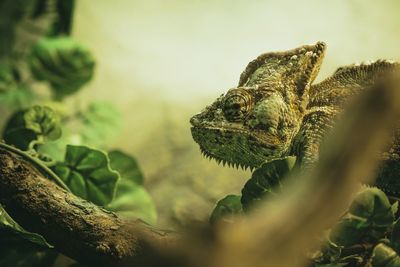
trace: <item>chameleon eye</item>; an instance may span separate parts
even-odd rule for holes
[[[253,106],[252,95],[247,92],[246,90],[242,89],[231,89],[227,94],[225,100],[223,104],[223,112],[225,117],[230,121],[237,121],[241,119],[247,115],[252,107]]]

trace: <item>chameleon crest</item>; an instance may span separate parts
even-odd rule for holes
[[[287,156],[296,156],[300,165],[305,165],[313,163],[317,160],[320,140],[328,129],[332,127],[335,118],[349,97],[372,84],[379,75],[398,66],[397,62],[379,61],[373,63],[347,66],[340,68],[330,77],[316,85],[312,84],[318,73],[324,56],[326,46],[323,42],[319,42],[314,45],[307,45],[289,51],[266,53],[251,61],[241,75],[238,86],[229,90],[218,98],[201,112],[190,119],[193,139],[198,143],[203,154],[225,164],[253,168],[257,167],[265,161]],[[397,152],[388,158],[396,158]],[[395,146],[391,151],[398,151]]]

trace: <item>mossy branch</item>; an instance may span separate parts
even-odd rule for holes
[[[62,188],[46,178],[36,169],[32,163],[27,161],[19,155],[0,146],[0,201],[4,206],[9,214],[23,227],[28,230],[42,235],[62,253],[85,264],[100,266],[157,266],[163,257],[158,251],[162,251],[175,243],[175,236],[153,228],[139,221],[128,221],[120,218],[116,215],[76,196]]]

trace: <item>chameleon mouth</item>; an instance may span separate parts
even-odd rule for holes
[[[252,170],[256,168],[266,160],[266,156],[258,151],[260,151],[260,143],[253,137],[242,131],[236,130],[223,130],[212,127],[194,127],[191,128],[193,140],[199,145],[202,155],[206,158],[215,160],[219,164],[226,165],[240,169],[246,170],[248,169]]]
[[[200,145],[200,149],[201,153],[205,158],[210,160],[213,159],[220,165],[222,164],[223,166],[228,165],[228,167],[234,167],[237,169],[248,170],[252,171],[256,168],[253,166],[247,165],[242,163],[232,162],[221,158],[209,152]]]

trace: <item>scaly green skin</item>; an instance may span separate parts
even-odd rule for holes
[[[312,84],[318,73],[324,56],[326,45],[319,41],[317,44],[304,46],[284,52],[267,53],[250,62],[241,76],[237,87],[229,90],[201,112],[191,118],[193,139],[200,145],[202,153],[221,162],[245,167],[255,168],[265,161],[288,156],[297,156],[298,164],[304,168],[311,166],[318,160],[318,152],[321,139],[334,124],[335,119],[349,98],[371,85],[382,74],[400,67],[398,63],[386,61],[377,61],[373,63],[347,66],[338,69],[332,76],[317,84]],[[400,158],[400,146],[393,142],[391,149],[384,153],[383,159],[396,160]],[[395,140],[400,137],[396,132]]]
[[[70,192],[70,190],[62,180],[51,170],[46,166],[40,160],[35,158],[31,156],[27,153],[12,146],[6,144],[0,141],[0,149],[3,149],[13,153],[21,157],[25,160],[33,165],[41,173],[46,177],[55,182],[60,186],[69,192]]]

